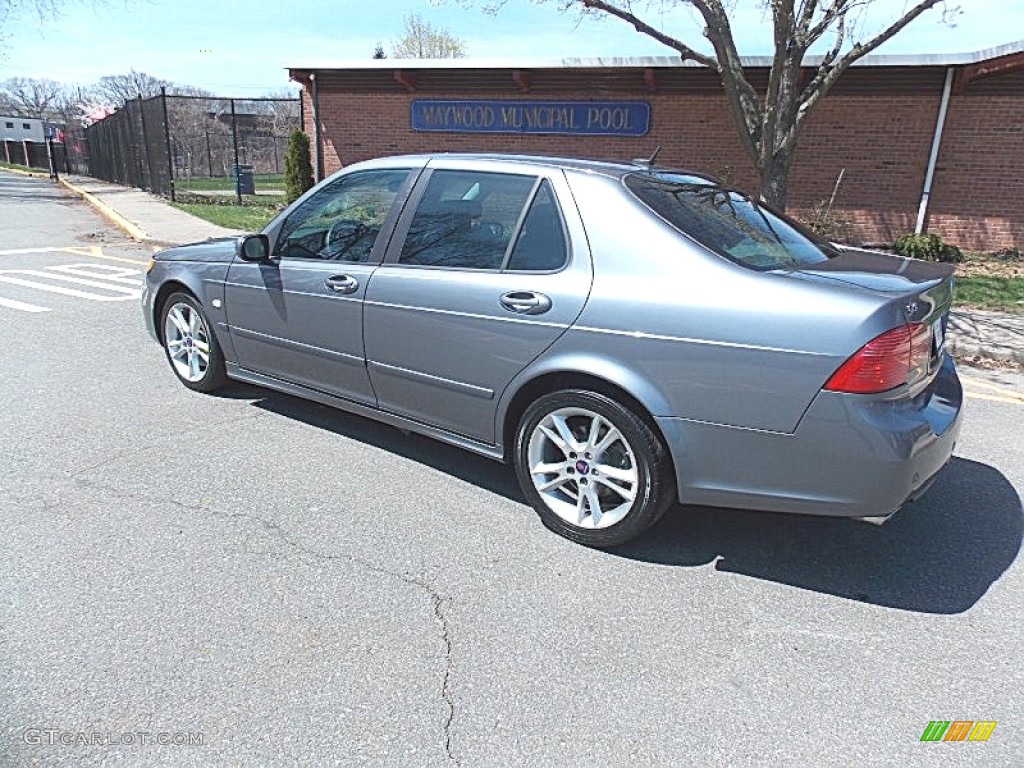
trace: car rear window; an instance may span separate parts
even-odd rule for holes
[[[678,173],[654,172],[628,174],[624,180],[627,188],[642,202],[677,229],[718,254],[736,263],[755,270],[798,269],[823,262],[838,254],[831,245],[818,239],[799,225],[765,207],[739,191],[723,187],[706,178]]]

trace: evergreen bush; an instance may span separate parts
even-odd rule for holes
[[[285,158],[285,172],[284,177],[286,202],[290,204],[314,185],[310,153],[310,143],[306,134],[296,127],[289,135]]]

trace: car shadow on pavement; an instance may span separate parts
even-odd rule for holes
[[[614,556],[669,566],[695,567],[714,563],[716,569],[873,604],[924,613],[953,614],[965,611],[977,602],[1018,556],[1024,535],[1021,499],[1012,485],[996,468],[955,457],[923,498],[907,506],[883,526],[842,519],[675,505],[654,528],[630,543],[607,551]],[[351,414],[286,395],[245,387],[257,407],[404,457],[521,504],[527,504],[511,468],[460,449]]]
[[[213,392],[205,393],[206,396],[228,400],[246,400],[261,401],[267,397],[267,390],[257,386],[244,382],[229,379],[225,385]]]
[[[273,393],[253,387],[251,392],[264,395],[252,403],[255,407],[311,425],[412,460],[521,504],[527,504],[511,467],[459,448],[350,413],[281,393]]]
[[[873,604],[925,613],[954,614],[970,609],[1015,560],[1021,548],[1024,526],[1020,496],[1010,482],[995,468],[971,460],[954,458],[922,498],[906,506],[881,527],[854,520],[695,507],[674,507],[659,524],[639,538],[613,551],[621,557],[666,565],[693,566],[714,562],[717,570],[736,573]]]

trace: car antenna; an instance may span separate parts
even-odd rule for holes
[[[649,158],[634,158],[632,162],[636,165],[645,166],[649,171],[653,170],[656,159],[661,150],[661,146],[659,145]]]

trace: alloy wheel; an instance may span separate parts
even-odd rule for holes
[[[597,529],[607,528],[621,521],[632,509],[640,484],[640,474],[633,448],[619,429],[607,418],[589,409],[578,407],[567,407],[552,411],[542,418],[531,433],[528,448],[528,471],[534,487],[546,506],[567,523],[580,528]]]
[[[177,302],[167,311],[164,327],[165,344],[171,364],[182,379],[192,383],[199,382],[205,377],[210,364],[210,338],[208,329],[200,314],[195,308],[184,302]]]

